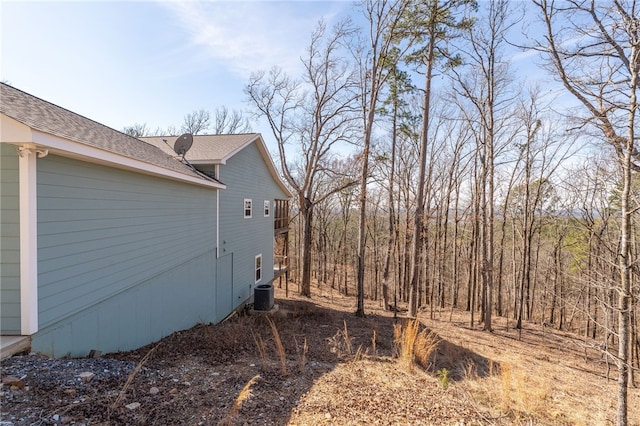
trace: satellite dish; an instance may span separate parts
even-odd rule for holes
[[[193,134],[185,133],[177,138],[174,144],[174,150],[176,154],[184,156],[188,151],[192,145],[193,141]]]

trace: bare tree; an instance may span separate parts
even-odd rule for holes
[[[214,123],[213,134],[233,134],[248,133],[252,131],[248,118],[243,116],[242,112],[235,110],[230,110],[225,106],[217,108],[214,113]]]
[[[314,206],[328,197],[344,188],[355,184],[354,179],[337,176],[331,165],[333,151],[340,143],[353,143],[357,133],[357,80],[352,67],[343,54],[345,43],[354,33],[350,21],[342,21],[330,32],[322,21],[312,34],[306,57],[302,61],[305,70],[301,81],[292,79],[277,67],[268,72],[259,72],[252,75],[246,90],[250,100],[256,106],[258,115],[266,118],[278,145],[281,172],[296,195],[303,223],[301,295],[311,297],[311,250]],[[321,189],[318,184],[322,176],[331,178],[332,186]],[[291,157],[299,157],[299,163],[297,169],[291,161]]]
[[[124,133],[130,136],[137,138],[146,136],[150,136],[148,128],[146,123],[135,123],[129,126],[125,126],[122,131]]]
[[[513,8],[507,0],[498,0],[487,3],[485,13],[475,22],[473,31],[469,26],[463,34],[468,47],[463,58],[468,63],[468,72],[464,74],[452,70],[456,77],[457,85],[456,91],[470,103],[476,113],[477,120],[476,130],[481,171],[480,194],[481,237],[480,248],[480,276],[482,280],[483,295],[484,329],[490,331],[492,327],[491,322],[494,280],[494,245],[495,167],[496,157],[500,149],[499,144],[501,129],[508,129],[504,122],[510,114],[505,108],[511,100],[508,86],[511,81],[509,74],[508,63],[502,55],[506,32],[517,22],[512,17]]]
[[[619,284],[617,288],[618,298],[616,309],[618,316],[618,349],[616,360],[619,374],[618,381],[618,397],[617,426],[627,425],[627,394],[628,390],[632,299],[631,286],[631,274],[633,262],[631,258],[631,214],[636,208],[631,202],[631,189],[632,177],[639,169],[640,152],[636,148],[637,107],[637,97],[640,69],[640,5],[637,0],[617,0],[610,2],[598,2],[594,0],[571,0],[558,6],[553,0],[534,0],[547,30],[543,40],[538,42],[535,47],[546,55],[549,68],[564,86],[582,106],[585,112],[581,125],[597,129],[606,144],[615,150],[622,173],[622,183],[620,197],[620,225],[618,257]]]
[[[413,50],[407,59],[424,68],[425,84],[423,95],[422,121],[416,209],[414,224],[414,237],[412,255],[412,272],[409,309],[410,315],[415,316],[418,308],[418,290],[420,286],[422,266],[424,214],[425,210],[425,196],[424,191],[429,135],[430,113],[432,91],[431,86],[437,58],[444,58],[454,63],[455,59],[447,50],[447,43],[458,31],[471,25],[473,21],[462,14],[464,7],[475,5],[472,0],[412,0],[405,12],[399,33],[403,38],[402,42],[408,43]]]
[[[364,262],[366,249],[365,232],[367,197],[367,182],[369,178],[369,156],[371,144],[372,132],[381,91],[396,65],[400,57],[400,53],[393,47],[394,35],[397,26],[407,4],[407,0],[365,0],[362,5],[368,26],[367,31],[366,46],[362,55],[358,54],[357,59],[360,64],[361,98],[363,117],[364,141],[360,187],[360,206],[358,240],[357,287],[357,316],[364,316],[364,276],[365,266]]]
[[[184,133],[190,133],[194,135],[200,134],[206,132],[210,125],[210,114],[208,110],[200,109],[188,114],[184,117],[183,123],[180,130]]]
[[[402,109],[406,103],[403,99],[403,95],[413,89],[407,73],[402,71],[397,66],[390,69],[392,74],[388,82],[388,97],[383,104],[382,113],[389,117],[391,127],[390,136],[390,146],[384,147],[389,151],[379,155],[389,161],[386,170],[386,182],[388,182],[387,193],[388,224],[387,231],[387,248],[385,254],[382,278],[382,290],[385,310],[389,308],[390,304],[389,297],[389,283],[391,262],[394,248],[398,239],[398,226],[399,218],[396,212],[400,210],[395,208],[396,203],[399,203],[399,197],[396,188],[396,162],[398,134],[401,119],[401,115],[405,114]],[[394,286],[393,303],[393,310],[397,311],[397,286]],[[387,161],[383,161],[380,165],[386,165]],[[397,278],[393,281],[398,282]]]

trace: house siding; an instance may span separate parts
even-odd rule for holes
[[[93,349],[109,352],[133,349],[161,338],[172,332],[203,322],[213,322],[223,314],[216,312],[215,294],[216,264],[215,252],[216,212],[216,190],[92,164],[53,155],[38,160],[38,252],[39,332],[32,337],[32,350],[57,356],[83,356]]]
[[[12,145],[1,143],[0,148],[0,235],[1,242],[0,247],[0,332],[4,335],[19,335],[21,331],[20,302],[20,246],[19,215],[19,160],[16,148]]]
[[[279,198],[288,198],[273,179],[255,143],[249,145],[229,159],[226,164],[220,167],[220,180],[228,187],[220,195],[220,257],[233,253],[233,297],[237,305],[253,297],[253,291],[256,285],[269,283],[273,278],[274,228],[274,199]],[[256,284],[254,267],[255,256],[262,253],[262,279]],[[252,218],[244,218],[244,199],[251,199],[253,207]],[[268,218],[263,215],[263,200],[269,200],[271,204],[271,212]]]

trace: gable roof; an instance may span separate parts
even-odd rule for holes
[[[260,133],[248,133],[246,134],[208,135],[193,135],[193,145],[185,155],[185,159],[192,164],[225,164],[232,157],[250,144],[255,143],[273,179],[290,198],[292,194],[280,177]],[[176,138],[175,136],[158,136],[156,137],[142,137],[140,139],[161,149],[167,154],[179,157],[172,148]]]
[[[173,172],[187,177],[191,180],[211,181],[194,171],[189,167],[156,147],[80,115],[29,94],[4,83],[0,83],[0,113],[14,120],[27,126],[31,129],[99,150],[96,159],[100,160],[100,151],[126,157],[133,160],[155,166],[154,171],[158,168]],[[18,143],[33,142],[23,140],[9,141],[1,141]],[[209,186],[224,187],[218,181]]]
[[[185,156],[188,161],[194,164],[225,164],[229,158],[256,139],[260,137],[260,134],[254,133],[246,134],[214,135],[194,135],[193,140],[193,144]],[[161,149],[169,155],[176,156],[176,154],[172,148],[176,138],[175,136],[166,136],[162,137],[142,137],[140,139]]]

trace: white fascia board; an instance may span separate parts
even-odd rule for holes
[[[164,177],[170,179],[206,187],[220,189],[225,189],[226,185],[217,182],[201,179],[138,160],[119,154],[104,150],[49,134],[37,131],[33,131],[33,143],[47,148],[51,153],[88,162],[105,165],[118,168],[130,170],[145,174]]]
[[[219,160],[221,159],[209,160],[193,160],[187,159],[191,164],[198,165],[217,165],[221,164],[223,165],[227,164],[225,159]]]
[[[32,133],[31,128],[3,114],[0,114],[0,142],[31,142],[32,138]]]

